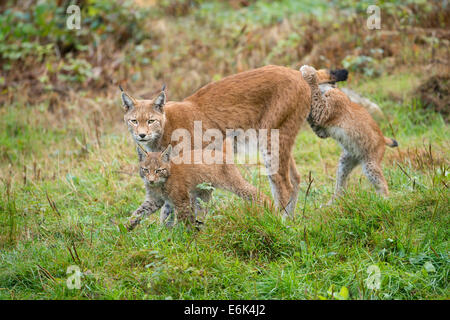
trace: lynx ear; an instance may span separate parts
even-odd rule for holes
[[[166,102],[166,98],[165,89],[166,88],[165,83],[162,88],[161,93],[155,98],[154,105],[154,109],[159,112],[162,113],[164,112],[163,108]]]
[[[130,109],[134,108],[135,100],[134,98],[133,98],[125,92],[121,86],[119,84],[119,89],[120,89],[122,93],[121,96],[123,106],[126,112]]]
[[[167,148],[162,152],[161,156],[161,160],[166,163],[169,163],[171,159],[172,148],[173,147],[169,144]]]

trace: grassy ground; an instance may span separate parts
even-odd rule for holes
[[[395,137],[401,147],[387,150],[383,164],[391,195],[388,199],[378,198],[359,168],[351,175],[348,192],[332,207],[320,207],[331,198],[340,150],[334,140],[319,140],[306,125],[298,134],[294,154],[302,180],[295,220],[284,222],[274,215],[224,192],[216,191],[202,231],[197,233],[187,232],[180,225],[170,230],[160,225],[156,213],[131,233],[121,227],[144,198],[144,187],[138,175],[134,146],[122,122],[118,90],[112,86],[105,90],[84,88],[59,98],[53,93],[34,97],[29,87],[8,88],[9,99],[0,108],[0,299],[348,299],[449,299],[449,282],[449,151],[450,131],[440,114],[423,110],[419,100],[414,99],[414,89],[427,71],[421,64],[431,50],[410,46],[409,39],[403,39],[407,45],[399,47],[396,63],[409,62],[400,68],[389,66],[391,56],[378,61],[387,70],[378,77],[367,76],[364,68],[352,71],[349,85],[380,105],[386,116],[378,122],[386,136]],[[295,17],[282,24],[277,22],[280,17],[260,14],[270,9],[259,3],[255,10],[241,13],[266,18],[250,22],[247,32],[239,20],[241,15],[224,11],[221,19],[233,18],[235,23],[221,31],[223,21],[210,22],[207,11],[219,9],[206,5],[189,17],[159,22],[158,29],[178,32],[176,36],[168,36],[161,48],[156,48],[150,66],[134,60],[119,70],[118,74],[148,75],[149,79],[126,80],[143,95],[148,81],[155,88],[160,86],[161,78],[169,78],[169,99],[180,99],[202,84],[241,70],[270,63],[294,66],[305,53],[300,48],[303,40],[290,36],[305,22]],[[83,274],[80,289],[67,289],[68,266],[77,265]],[[243,167],[242,171],[251,182],[270,194],[268,183],[264,177],[259,178],[256,169]],[[186,23],[200,31],[196,37],[185,35]],[[379,270],[380,283],[377,289],[370,285],[375,277],[372,269]],[[274,34],[284,39],[275,46],[270,45]],[[187,49],[192,41],[197,48],[194,53]],[[133,53],[132,59],[144,59]],[[216,47],[205,45],[215,42]]]
[[[17,105],[2,109],[2,144],[11,150],[23,150],[31,160],[25,168],[11,167],[14,184],[9,184],[6,176],[1,187],[2,243],[0,273],[0,297],[6,299],[38,298],[191,299],[245,299],[254,298],[293,299],[331,297],[332,291],[339,292],[343,286],[348,289],[350,299],[415,299],[448,298],[449,251],[448,234],[449,227],[448,152],[449,130],[439,115],[414,112],[411,103],[400,105],[374,92],[373,99],[380,102],[395,131],[400,148],[387,150],[383,168],[392,194],[388,200],[377,197],[358,169],[352,176],[349,192],[334,207],[320,208],[331,196],[339,148],[333,140],[319,140],[307,127],[299,133],[294,153],[303,179],[295,221],[284,223],[271,214],[224,193],[216,192],[209,215],[205,217],[206,227],[199,233],[187,233],[180,226],[170,230],[158,225],[156,214],[132,233],[122,232],[118,224],[125,222],[130,212],[138,206],[144,195],[142,184],[135,171],[135,157],[132,144],[123,128],[102,136],[99,144],[85,147],[75,128],[50,128],[43,124],[37,107],[29,107],[26,117],[19,117]],[[66,270],[71,265],[78,265],[84,273],[81,290],[69,290],[66,285]],[[369,290],[366,283],[368,266],[376,265],[382,273],[380,290]],[[268,183],[262,178],[259,182],[254,170],[243,170],[250,180],[269,192]],[[387,120],[381,120],[383,131],[392,136]],[[305,200],[309,171],[313,180],[309,194]],[[370,95],[371,82],[364,84],[360,89]],[[389,84],[391,79],[377,79],[377,84]],[[14,164],[19,154],[10,153],[11,160]]]

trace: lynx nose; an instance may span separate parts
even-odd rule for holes
[[[145,138],[146,136],[146,134],[139,134],[140,139],[141,138]]]

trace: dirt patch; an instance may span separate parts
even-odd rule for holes
[[[422,102],[424,108],[433,110],[440,113],[443,117],[447,124],[450,120],[450,99],[449,95],[450,91],[449,75],[437,75],[429,78],[418,87],[416,91],[417,92],[417,96]]]

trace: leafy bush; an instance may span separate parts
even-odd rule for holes
[[[70,16],[66,12],[66,7],[58,6],[57,1],[52,0],[44,2],[35,2],[27,8],[15,6],[8,7],[0,16],[0,58],[4,71],[9,71],[18,67],[28,67],[42,62],[44,58],[48,61],[53,62],[66,57],[69,53],[68,64],[62,68],[66,74],[61,77],[63,81],[82,82],[93,75],[88,71],[91,67],[90,62],[83,58],[77,59],[77,55],[88,55],[91,60],[94,56],[92,51],[101,46],[107,41],[113,41],[116,48],[123,47],[127,42],[139,43],[151,35],[142,24],[149,18],[150,13],[149,9],[134,7],[133,1],[124,1],[88,0],[81,8],[81,30],[69,30],[66,25],[66,19]]]
[[[369,56],[362,55],[356,56],[347,56],[342,62],[343,67],[347,69],[352,72],[362,72],[365,76],[370,77],[375,76],[380,74],[380,71],[376,69],[375,59]]]

